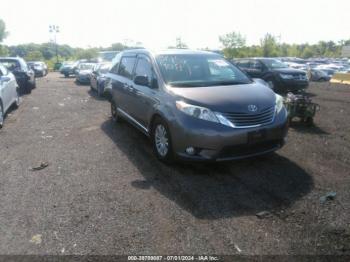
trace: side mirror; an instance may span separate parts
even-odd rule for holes
[[[151,88],[153,89],[157,89],[158,87],[158,82],[156,78],[154,78],[152,79]]]
[[[137,85],[145,86],[149,86],[150,84],[148,80],[148,77],[146,76],[136,76],[134,80],[134,83]]]

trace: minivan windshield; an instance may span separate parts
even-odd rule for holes
[[[83,63],[79,65],[79,69],[82,70],[88,70],[93,69],[94,65],[94,64]]]
[[[288,67],[288,65],[276,59],[267,59],[263,60],[263,63],[270,69],[289,68]]]
[[[165,54],[163,55],[158,55],[156,59],[162,75],[166,83],[172,86],[181,87],[199,87],[204,86],[225,85],[246,84],[251,83],[250,78],[233,65],[221,57],[216,55],[190,54]]]

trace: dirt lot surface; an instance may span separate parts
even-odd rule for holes
[[[46,77],[38,80],[38,87],[30,95],[24,96],[19,109],[10,112],[5,121],[5,126],[0,132],[0,254],[7,254],[350,254],[350,86],[334,85],[327,83],[313,83],[309,89],[314,101],[320,104],[321,110],[315,120],[316,126],[311,128],[296,123],[290,130],[286,147],[271,156],[235,162],[212,164],[177,164],[173,166],[166,166],[156,160],[146,137],[126,123],[115,124],[111,121],[109,103],[89,91],[89,86],[77,86],[72,78],[66,79],[52,72]],[[336,192],[335,198],[322,202],[320,198],[330,192]],[[47,161],[48,167],[38,171],[29,170]],[[261,218],[256,215],[264,210]]]

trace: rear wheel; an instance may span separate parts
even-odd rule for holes
[[[170,163],[174,161],[173,154],[172,144],[171,140],[170,131],[165,121],[160,118],[157,118],[154,122],[152,129],[152,138],[153,150],[155,154],[159,160],[166,163]]]
[[[30,94],[32,90],[32,86],[29,82],[26,84],[26,88],[25,92],[28,94]]]
[[[97,81],[97,93],[98,97],[102,97],[103,95],[103,93],[101,89],[102,89],[101,84],[100,85]]]
[[[0,130],[3,126],[4,122],[4,111],[3,106],[1,100],[0,103]]]
[[[34,78],[32,85],[31,83],[31,88],[34,89],[36,88],[36,79]]]
[[[14,103],[15,108],[18,108],[20,104],[20,97],[18,88],[17,87],[16,96],[15,105]]]

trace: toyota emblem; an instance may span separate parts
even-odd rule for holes
[[[256,112],[258,109],[259,108],[255,105],[248,105],[248,111],[252,112]]]

